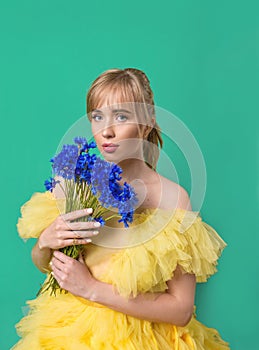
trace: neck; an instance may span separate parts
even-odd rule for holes
[[[128,159],[120,162],[118,164],[122,169],[123,171],[122,176],[123,180],[127,181],[131,181],[137,178],[140,179],[145,179],[146,177],[147,176],[151,174],[149,173],[154,171],[142,160],[140,159]]]

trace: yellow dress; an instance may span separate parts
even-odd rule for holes
[[[160,209],[147,209],[135,216],[133,231],[122,238],[123,244],[117,240],[118,247],[113,248],[108,246],[93,243],[86,245],[86,262],[92,274],[101,281],[112,284],[115,291],[126,298],[133,297],[141,293],[166,291],[167,287],[166,281],[172,278],[177,264],[186,272],[195,274],[197,282],[204,282],[217,271],[216,266],[219,257],[226,244],[212,227],[203,221],[198,212],[189,211],[178,208],[171,211]],[[27,302],[30,308],[28,315],[24,316],[16,326],[17,331],[21,338],[11,350],[90,350],[223,350],[230,349],[228,343],[222,340],[217,330],[205,326],[197,320],[194,312],[191,320],[184,328],[166,323],[159,323],[141,320],[71,294],[59,294],[55,296],[45,293]],[[50,224],[64,210],[64,201],[55,199],[51,192],[35,193],[32,197],[21,209],[22,215],[17,224],[19,235],[24,238],[38,237],[42,230]]]

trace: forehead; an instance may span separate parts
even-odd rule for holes
[[[112,111],[123,110],[123,113],[127,111],[137,115],[143,114],[143,104],[135,99],[132,92],[126,90],[118,88],[107,88],[100,93],[94,98],[94,102],[92,106],[92,110],[105,111]]]
[[[94,112],[101,112],[106,113],[110,112],[115,113],[119,113],[117,112],[123,113],[136,114],[136,108],[135,103],[128,103],[122,102],[124,103],[117,103],[117,102],[113,104],[106,103],[98,105],[93,111]]]
[[[135,99],[132,92],[128,89],[126,89],[121,86],[118,86],[114,85],[116,86],[106,86],[100,89],[96,94],[93,99],[93,109],[98,109],[107,107],[112,106],[122,106],[126,107],[127,104],[129,108],[129,106],[135,103]]]

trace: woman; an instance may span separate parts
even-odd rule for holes
[[[58,191],[54,192],[55,198],[48,192],[27,205],[28,210],[41,206],[41,213],[48,209],[48,216],[42,214],[41,222],[37,242],[32,251],[32,257],[36,266],[43,272],[50,269],[61,287],[69,293],[51,296],[46,292],[29,303],[31,312],[18,323],[17,329],[22,338],[13,349],[17,350],[28,349],[121,349],[145,349],[150,350],[185,349],[214,350],[229,349],[228,344],[222,340],[216,329],[208,328],[197,321],[194,312],[194,303],[196,282],[203,282],[216,271],[217,260],[226,244],[218,235],[213,228],[204,222],[193,212],[187,192],[182,187],[158,174],[155,169],[158,156],[158,146],[163,146],[159,128],[156,122],[153,95],[148,79],[142,71],[131,68],[109,70],[100,75],[93,83],[87,95],[87,111],[96,143],[106,160],[118,163],[123,170],[123,181],[131,182],[138,194],[139,204],[133,223],[134,234],[103,235],[98,223],[82,222],[69,222],[77,218],[91,214],[91,208],[60,215],[56,204],[61,200]],[[58,249],[73,244],[85,244],[85,254],[77,261],[61,253]],[[123,228],[118,224],[112,223],[106,230],[120,232]],[[37,222],[33,222],[33,227],[37,227]],[[111,240],[107,244],[107,236]],[[32,220],[36,221],[36,215]]]

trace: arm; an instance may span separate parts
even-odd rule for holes
[[[152,322],[164,322],[173,324],[179,326],[185,326],[191,319],[193,311],[196,284],[195,275],[183,274],[178,267],[174,276],[168,283],[168,288],[167,292],[161,293],[148,293],[140,295],[132,299],[127,300],[123,297],[114,293],[112,285],[111,285],[98,281],[97,280],[90,294],[87,290],[85,297],[91,300],[104,305],[115,310],[137,318],[148,320]]]
[[[52,256],[52,249],[48,248],[49,247],[43,248],[41,247],[39,241],[38,239],[32,250],[31,254],[32,260],[34,264],[41,272],[45,273],[48,271],[50,271],[49,263]]]
[[[129,300],[115,292],[113,286],[95,279],[91,274],[88,268],[85,264],[83,258],[77,261],[56,250],[51,261],[53,274],[61,288],[65,289],[73,294],[86,299],[106,306],[112,309],[137,318],[148,320],[152,322],[165,322],[180,326],[185,326],[189,321],[192,315],[194,302],[196,282],[195,275],[183,273],[178,266],[173,277],[168,283],[168,291],[159,293],[145,293]]]

